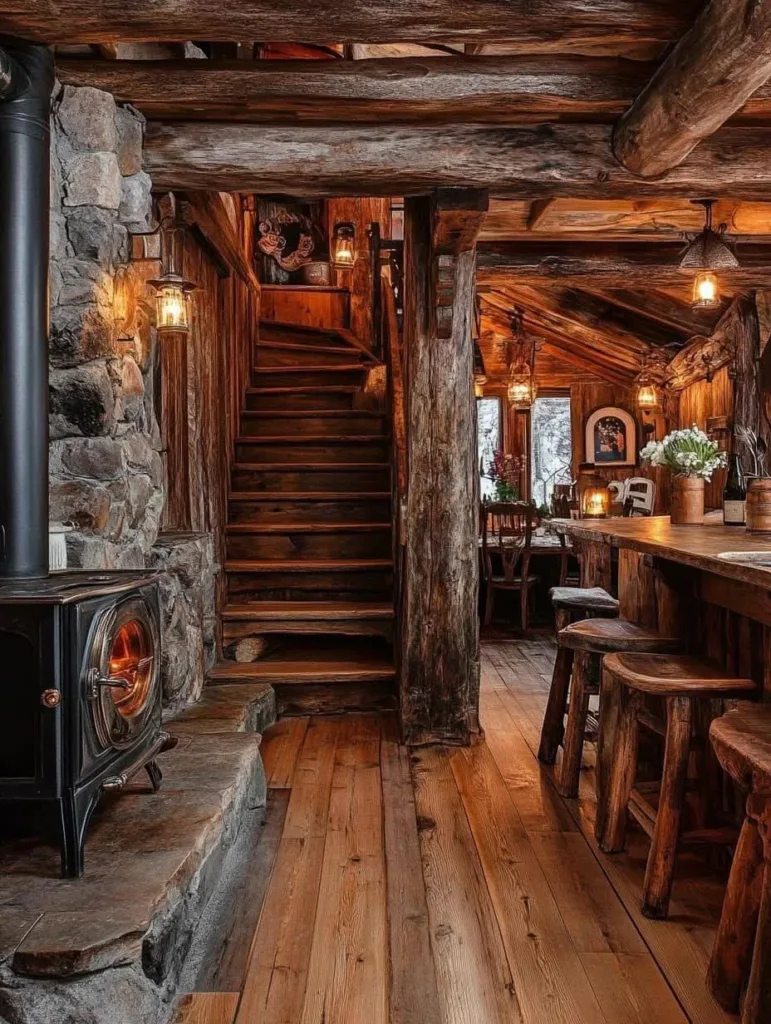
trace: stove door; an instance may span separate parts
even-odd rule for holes
[[[90,650],[87,660],[86,685],[91,711],[91,718],[101,749],[124,749],[135,743],[153,719],[159,702],[160,653],[158,628],[155,616],[142,596],[132,596],[105,611],[95,622]]]

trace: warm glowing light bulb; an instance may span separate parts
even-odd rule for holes
[[[656,390],[652,383],[640,384],[637,394],[637,403],[639,408],[644,409],[652,409],[656,407],[658,400]]]
[[[529,408],[532,404],[534,400],[536,392],[536,385],[529,373],[512,373],[509,379],[508,388],[508,398],[510,403],[514,406],[521,409]]]
[[[610,493],[607,487],[594,486],[587,489],[584,495],[582,506],[583,515],[587,518],[603,518],[607,516],[609,510],[610,500]]]
[[[171,283],[165,283],[157,290],[157,331],[178,331],[185,332],[189,329],[188,312],[188,299],[186,293],[179,285]]]
[[[693,299],[693,304],[695,308],[712,308],[718,306],[720,301],[719,296],[719,289],[716,275],[710,271],[700,271],[696,276],[694,280]]]
[[[336,265],[342,267],[352,267],[356,262],[355,230],[354,225],[349,223],[344,223],[336,225],[333,242],[333,260]]]

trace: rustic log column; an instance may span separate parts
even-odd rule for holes
[[[413,744],[434,742],[467,743],[478,728],[479,669],[478,600],[478,475],[475,427],[472,324],[475,276],[475,239],[487,205],[485,194],[456,190],[405,200],[405,300],[404,339],[406,366],[408,479],[401,619],[402,652],[401,715],[406,741]]]

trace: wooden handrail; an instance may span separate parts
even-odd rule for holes
[[[406,419],[402,351],[395,295],[389,266],[382,266],[381,272],[382,311],[384,330],[385,360],[388,368],[393,440],[393,466],[395,474],[397,506],[395,513],[401,527],[403,505],[406,500],[408,484],[407,478]]]

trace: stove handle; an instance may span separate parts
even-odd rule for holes
[[[123,679],[100,676],[97,669],[93,669],[89,674],[88,684],[89,688],[89,696],[94,700],[98,695],[100,688],[115,688],[125,690],[130,690],[133,688],[131,683]]]

